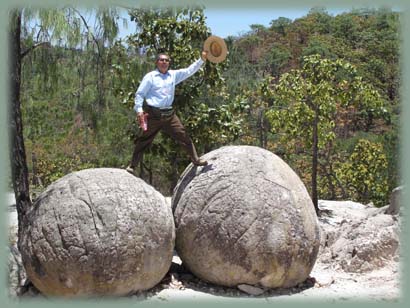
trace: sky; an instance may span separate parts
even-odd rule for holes
[[[236,9],[231,10],[213,9],[206,9],[205,13],[207,24],[211,29],[212,34],[225,38],[228,36],[238,36],[251,30],[250,25],[255,24],[263,25],[268,27],[271,21],[281,17],[285,17],[292,20],[307,15],[310,9],[279,10],[272,8],[264,9]],[[328,11],[330,15],[332,13]]]
[[[229,36],[237,36],[245,33],[251,30],[250,25],[255,24],[263,25],[268,27],[271,21],[281,17],[285,17],[292,20],[307,15],[310,9],[308,8],[302,9],[282,9],[268,8],[263,9],[259,8],[260,9],[205,9],[204,11],[206,18],[206,23],[208,27],[210,27],[212,35],[216,35],[225,38]],[[128,24],[128,29],[121,29],[120,34],[121,37],[134,32],[135,28],[134,24],[129,21]],[[344,11],[341,9],[328,9],[327,12],[332,16],[339,14]]]

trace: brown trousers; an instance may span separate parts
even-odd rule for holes
[[[145,109],[148,114],[148,124],[147,130],[143,132],[143,134],[135,139],[135,146],[130,165],[131,167],[135,168],[141,160],[143,151],[148,148],[153,141],[158,132],[161,131],[172,138],[179,143],[188,154],[191,160],[197,160],[198,158],[197,152],[191,139],[186,132],[185,128],[174,111],[170,114],[166,115],[161,113],[157,108],[149,107]]]

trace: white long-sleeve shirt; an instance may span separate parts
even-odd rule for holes
[[[164,75],[157,69],[145,75],[135,94],[135,101],[134,110],[137,112],[142,112],[143,101],[145,99],[148,105],[159,108],[167,108],[171,107],[174,100],[175,86],[184,80],[196,73],[204,62],[201,57],[187,68],[176,70],[168,70]]]

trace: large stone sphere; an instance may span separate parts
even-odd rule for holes
[[[22,260],[30,280],[43,294],[53,296],[84,296],[88,297],[125,295],[140,290],[145,290],[155,286],[165,275],[171,266],[175,239],[175,229],[171,208],[160,193],[140,179],[120,169],[101,168],[82,170],[65,176],[50,185],[36,200],[28,216],[28,221],[22,233],[21,246]]]
[[[267,150],[250,146],[228,146],[208,153],[202,157],[210,163],[205,167],[196,167],[191,164],[184,172],[175,188],[172,203],[176,227],[176,249],[184,265],[199,278],[222,286],[236,286],[240,284],[247,284],[272,288],[294,286],[308,278],[316,260],[320,242],[319,226],[313,204],[303,183],[293,170],[280,158]]]

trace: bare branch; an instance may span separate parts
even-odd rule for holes
[[[94,35],[92,31],[91,31],[89,26],[85,18],[78,10],[73,7],[71,9],[79,15],[84,24],[87,29],[87,32],[91,34],[93,40],[97,46],[98,52],[98,54],[102,54],[100,52],[100,46],[98,40]]]

